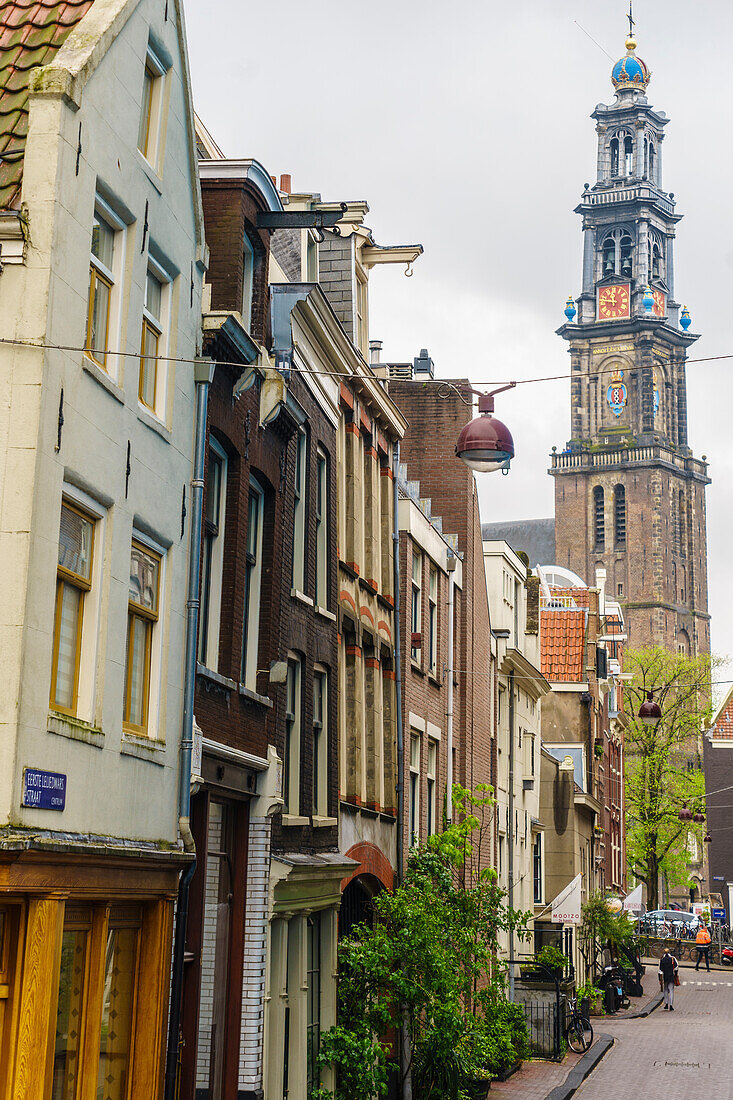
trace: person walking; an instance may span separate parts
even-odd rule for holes
[[[675,985],[678,984],[678,963],[674,955],[671,954],[669,948],[665,947],[663,954],[660,960],[659,973],[660,986],[664,994],[664,1010],[675,1011],[673,1006]]]
[[[696,938],[696,946],[698,954],[695,970],[698,970],[703,959],[705,960],[707,971],[710,972],[710,962],[709,957],[711,940],[711,936],[709,931],[705,924],[701,923]]]

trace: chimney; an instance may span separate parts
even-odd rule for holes
[[[373,339],[369,341],[370,363],[373,366],[379,364],[380,360],[380,354],[384,343],[380,340]]]
[[[427,377],[434,379],[434,364],[428,353],[427,349],[421,349],[420,355],[413,360],[413,375]]]
[[[285,193],[290,194],[292,189],[292,181],[291,174],[281,174],[280,179],[280,191]]]
[[[595,587],[599,589],[599,613],[601,616],[605,615],[605,589],[607,577],[607,572],[605,567],[598,566],[595,571]]]

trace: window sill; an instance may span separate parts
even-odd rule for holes
[[[196,671],[197,675],[210,682],[211,685],[219,688],[227,692],[237,691],[238,687],[238,683],[230,678],[226,677],[198,662],[197,661]],[[208,682],[205,690],[210,690]]]
[[[281,816],[281,822],[283,826],[292,827],[310,825],[310,820],[308,817],[284,813]]]
[[[88,355],[84,354],[82,360],[83,369],[115,399],[123,405],[125,401],[124,392],[108,373],[93,360]]]
[[[139,737],[131,733],[123,732],[120,753],[146,761],[162,767],[165,762],[165,743],[157,741],[144,737]]]
[[[290,594],[292,598],[296,599],[310,607],[314,607],[314,600],[296,588],[291,588]]]
[[[410,664],[411,670],[419,675],[424,676],[425,674],[420,664],[413,659],[411,659]]]
[[[73,716],[65,715],[55,711],[50,711],[47,720],[47,732],[74,740],[86,743],[97,748],[103,748],[105,736],[103,730]]]
[[[432,672],[428,672],[428,677],[429,681],[439,688],[442,686],[440,679],[438,678],[436,674]]]
[[[160,436],[166,443],[171,443],[172,439],[172,433],[162,421],[154,414],[138,402],[137,416],[140,421]]]
[[[151,163],[141,151],[137,149],[137,153],[145,173],[156,190],[158,194],[162,194],[163,184],[162,178]]]
[[[240,683],[239,686],[239,694],[253,702],[254,702],[269,708],[273,708],[273,703],[271,699],[262,695]]]
[[[332,622],[337,622],[337,616],[325,608],[317,605],[315,607],[316,614]]]
[[[332,827],[338,825],[338,819],[335,817],[328,817],[313,815],[312,820],[312,824],[314,828]]]

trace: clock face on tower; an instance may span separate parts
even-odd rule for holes
[[[615,284],[598,288],[598,300],[597,317],[599,321],[604,321],[630,317],[630,284]]]
[[[655,289],[652,292],[654,300],[653,310],[653,314],[658,317],[664,317],[666,312],[666,296],[661,290]]]

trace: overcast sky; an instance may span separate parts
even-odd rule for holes
[[[625,0],[535,0],[447,3],[434,0],[279,0],[278,4],[228,0],[186,0],[195,107],[227,156],[256,157],[272,174],[291,173],[294,190],[318,191],[325,200],[368,200],[370,228],[379,244],[421,243],[425,250],[409,280],[399,268],[376,268],[370,281],[370,336],[384,340],[384,358],[405,361],[427,346],[442,377],[468,375],[477,382],[562,373],[570,368],[565,342],[555,335],[567,296],[581,291],[581,219],[573,213],[585,182],[595,180],[596,136],[590,114],[598,102],[612,103],[611,60],[623,56],[627,25]],[[733,354],[731,133],[733,4],[726,0],[635,0],[637,51],[652,71],[648,100],[671,117],[664,146],[663,184],[677,199],[676,295],[692,311],[692,330],[703,334],[689,357]],[[733,655],[728,563],[733,479],[731,432],[732,359],[688,368],[689,437],[694,453],[710,459],[713,482],[707,496],[713,650]],[[483,518],[488,521],[553,515],[553,481],[546,473],[551,445],[563,446],[569,435],[568,382],[527,386],[497,399],[497,414],[513,431],[517,453],[509,476],[479,476]]]

